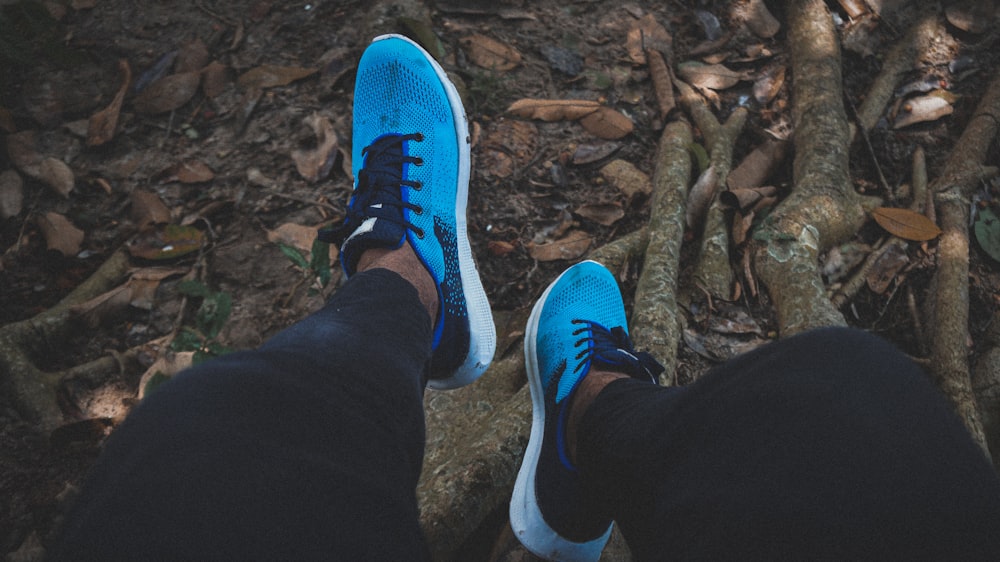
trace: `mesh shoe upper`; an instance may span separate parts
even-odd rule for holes
[[[593,367],[611,370],[653,382],[663,369],[649,354],[635,351],[628,337],[624,307],[616,281],[604,267],[594,262],[583,262],[570,268],[552,283],[536,304],[529,319],[525,337],[526,364],[533,404],[533,425],[523,463],[516,482],[510,510],[512,528],[523,544],[538,555],[555,560],[597,560],[610,533],[611,518],[590,504],[581,484],[578,470],[570,461],[566,448],[565,433],[572,394]]]
[[[470,164],[467,121],[457,91],[439,65],[422,49],[406,37],[391,35],[377,37],[364,53],[358,67],[354,101],[352,163],[356,183],[345,223],[326,237],[340,244],[345,272],[352,275],[362,251],[374,247],[396,248],[407,240],[438,285],[440,304],[433,344],[434,353],[427,371],[431,387],[452,388],[473,382],[491,362],[496,337],[490,307],[476,269],[466,231],[466,210]]]

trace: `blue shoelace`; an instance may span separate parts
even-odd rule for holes
[[[368,209],[373,204],[381,204],[382,209],[389,207],[399,210],[390,216],[383,212],[378,214],[382,219],[397,223],[405,229],[413,230],[417,237],[422,239],[425,234],[423,230],[404,218],[403,210],[408,209],[420,215],[424,210],[419,206],[403,200],[401,187],[408,187],[417,190],[423,189],[419,181],[403,179],[402,174],[403,164],[423,165],[423,159],[403,154],[402,145],[404,141],[412,141],[421,142],[424,138],[421,132],[403,135],[391,134],[382,136],[363,149],[364,165],[358,172],[358,183],[342,225],[334,229],[321,231],[319,236],[322,240],[340,245],[368,215]]]
[[[595,363],[625,372],[634,378],[656,382],[658,375],[664,371],[664,367],[648,352],[637,352],[623,327],[614,327],[609,330],[600,324],[586,320],[574,319],[572,323],[584,325],[573,332],[574,337],[589,331],[590,336],[580,338],[574,343],[575,347],[586,346],[574,358],[579,362],[573,372],[578,372],[587,364]]]

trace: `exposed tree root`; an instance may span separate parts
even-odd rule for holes
[[[685,83],[677,80],[676,85],[681,94],[680,101],[701,131],[718,178],[718,186],[705,219],[700,250],[686,299],[693,300],[700,298],[704,291],[716,298],[730,299],[735,278],[730,260],[729,225],[725,210],[719,201],[718,192],[725,188],[727,177],[732,167],[732,160],[735,143],[745,124],[748,114],[744,108],[737,108],[723,124],[718,121],[703,98]]]
[[[838,38],[825,3],[819,0],[788,0],[786,9],[789,25],[789,41],[792,54],[793,96],[793,118],[795,125],[794,185],[792,192],[756,231],[755,268],[777,309],[780,333],[783,337],[818,327],[847,324],[845,319],[826,296],[818,265],[819,252],[854,236],[866,217],[860,199],[853,190],[848,171],[849,133],[842,95],[841,59]]]
[[[683,239],[685,216],[685,203],[691,168],[691,162],[688,146],[691,141],[691,129],[685,121],[674,121],[665,128],[660,140],[656,167],[653,178],[653,190],[647,247],[642,272],[637,285],[631,323],[631,333],[637,347],[647,350],[660,360],[665,369],[660,382],[665,385],[674,385],[677,350],[681,332],[680,317],[677,308],[677,291],[681,244]]]
[[[989,455],[987,444],[971,387],[968,355],[969,323],[968,289],[969,285],[969,238],[968,217],[972,195],[982,180],[996,174],[996,169],[984,168],[983,164],[1000,122],[1000,73],[993,80],[952,152],[942,172],[930,187],[935,197],[942,234],[938,246],[938,264],[933,283],[929,326],[934,326],[929,345],[931,352],[931,370],[942,390],[949,399],[968,429]]]
[[[59,384],[66,376],[79,376],[96,368],[106,366],[108,358],[69,369],[65,371],[45,372],[35,366],[34,361],[39,355],[60,349],[60,343],[68,338],[75,327],[71,307],[95,297],[111,289],[121,282],[128,266],[128,256],[124,250],[117,250],[87,279],[55,306],[29,319],[7,325],[0,328],[0,376],[8,380],[14,395],[14,400],[23,416],[38,423],[41,428],[50,430],[60,425],[64,416],[57,404],[56,390]]]

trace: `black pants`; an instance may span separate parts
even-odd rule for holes
[[[595,503],[616,518],[635,554],[642,558],[897,558],[995,558],[1000,552],[1000,480],[920,371],[881,340],[852,330],[822,330],[774,344],[729,363],[685,389],[664,389],[629,379],[613,382],[596,399],[579,428],[578,463]],[[430,355],[430,321],[411,285],[385,269],[354,275],[322,310],[282,332],[258,350],[231,354],[189,370],[154,392],[110,438],[52,550],[54,559],[408,560],[426,558],[427,549],[419,528],[415,491],[423,454],[422,370]]]

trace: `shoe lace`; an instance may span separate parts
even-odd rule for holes
[[[391,207],[397,208],[400,212],[392,214],[394,218],[383,216],[385,220],[396,222],[406,229],[412,230],[421,240],[426,233],[421,228],[406,220],[403,210],[408,209],[420,215],[424,208],[403,199],[401,187],[407,187],[419,191],[423,186],[421,182],[402,178],[402,164],[423,165],[423,158],[403,154],[403,142],[408,141],[422,142],[424,138],[421,133],[400,135],[394,134],[381,136],[362,150],[365,165],[359,170],[357,186],[347,210],[345,219],[340,227],[327,231],[321,231],[322,239],[339,245],[366,216],[366,211],[373,202],[380,204],[382,208]]]
[[[578,363],[573,372],[579,372],[585,365],[596,363],[603,366],[622,371],[635,378],[656,382],[658,375],[666,369],[649,353],[636,351],[628,335],[622,326],[613,327],[610,330],[598,323],[580,319],[575,319],[571,322],[582,326],[573,331],[574,336],[588,334],[575,342],[574,347],[584,347],[575,357]]]

